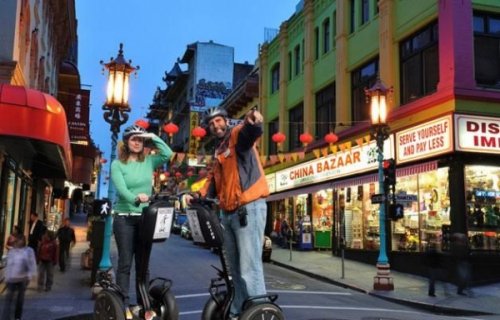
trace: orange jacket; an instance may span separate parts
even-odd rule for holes
[[[262,127],[257,125],[244,124],[240,124],[231,129],[228,145],[226,149],[221,152],[220,145],[214,159],[213,169],[209,174],[207,182],[200,191],[202,196],[214,196],[216,192],[220,208],[227,212],[233,211],[241,206],[261,198],[266,198],[269,194],[268,186],[255,144],[255,141],[262,135]]]

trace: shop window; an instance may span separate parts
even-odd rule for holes
[[[324,189],[326,190],[321,190],[312,194],[312,210],[311,219],[314,236],[313,235],[314,243],[314,248],[319,249],[329,249],[332,245],[332,231],[334,223],[333,196],[333,189]]]
[[[500,250],[500,167],[473,165],[465,167],[466,210],[469,242],[472,250]]]
[[[336,235],[339,243],[340,239],[344,239],[345,247],[351,249],[378,250],[380,246],[379,209],[379,204],[371,204],[371,195],[377,193],[378,187],[378,183],[368,183],[361,185],[355,185],[337,190],[336,213],[337,211],[336,228],[338,231]]]
[[[405,251],[416,252],[425,251],[430,243],[434,243],[439,250],[443,245],[442,241],[443,229],[450,224],[450,203],[448,187],[448,168],[439,168],[438,170],[402,177],[398,177],[396,188],[398,194],[415,195],[418,201],[404,202],[404,218],[391,223],[392,235],[392,250],[397,251]]]

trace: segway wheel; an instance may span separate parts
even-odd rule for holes
[[[179,312],[174,295],[169,291],[166,291],[163,295],[162,300],[162,304],[160,307],[161,320],[178,320],[179,318]]]
[[[201,319],[204,320],[219,320],[224,319],[223,312],[224,314],[223,305],[225,297],[225,293],[219,293],[216,297],[217,301],[216,301],[212,298],[209,299],[205,305],[203,310]]]
[[[97,296],[95,301],[94,310],[94,320],[125,320],[124,310],[123,303],[121,299],[117,294],[107,290],[102,290]]]
[[[274,304],[268,303],[261,303],[259,304],[255,304],[251,306],[247,309],[243,311],[240,315],[238,319],[241,320],[283,320],[285,319],[281,309]]]

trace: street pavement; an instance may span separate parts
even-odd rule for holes
[[[291,251],[274,246],[271,258],[273,263],[282,266],[321,280],[395,302],[429,310],[448,314],[465,315],[498,314],[500,320],[500,283],[477,287],[470,289],[467,296],[457,296],[454,285],[438,283],[436,289],[436,297],[428,297],[427,292],[427,278],[391,271],[391,275],[394,282],[394,291],[373,291],[373,278],[376,272],[375,266],[344,259],[344,275],[342,279],[342,260],[338,257],[332,256],[330,251]],[[85,215],[76,215],[72,220],[72,225],[75,229],[77,237],[77,243],[71,252],[71,268],[64,273],[60,272],[58,268],[55,269],[54,284],[52,290],[48,292],[36,292],[36,278],[31,282],[26,294],[23,316],[23,320],[45,319],[50,320],[83,320],[92,319],[92,313],[95,301],[91,299],[90,276],[90,271],[80,269],[80,258],[82,253],[89,248],[89,243],[86,239],[86,231],[87,227]],[[112,257],[116,258],[116,248],[112,245]],[[2,286],[2,307],[5,293]]]

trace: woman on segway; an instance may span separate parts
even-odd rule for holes
[[[160,138],[152,133],[148,133],[141,127],[136,124],[125,129],[123,135],[123,143],[119,151],[119,159],[113,161],[111,168],[111,179],[117,191],[117,200],[113,208],[115,213],[113,225],[113,230],[118,251],[118,266],[116,270],[116,283],[120,288],[124,297],[125,310],[127,319],[132,319],[132,309],[129,305],[130,272],[133,257],[135,258],[136,274],[136,288],[138,304],[142,305],[141,296],[139,292],[137,275],[140,274],[139,269],[142,255],[150,255],[144,249],[139,247],[140,242],[139,231],[142,209],[148,205],[152,190],[152,181],[153,171],[161,164],[165,163],[170,159],[172,152],[168,145]],[[145,153],[144,143],[146,139],[151,139],[159,152],[153,155]],[[147,278],[142,280],[147,282]]]
[[[244,302],[251,296],[259,296],[266,295],[262,258],[264,231],[267,212],[265,198],[269,195],[268,187],[256,147],[255,142],[263,133],[262,127],[263,117],[257,110],[250,111],[245,117],[243,123],[232,128],[228,126],[226,110],[219,108],[214,108],[208,112],[204,119],[205,124],[209,129],[210,133],[217,138],[214,166],[204,187],[199,194],[187,195],[186,200],[189,205],[194,197],[217,197],[219,205],[223,212],[221,222],[224,227],[224,246],[227,253],[228,263],[234,282],[235,295],[231,308],[231,317],[238,317],[242,312]]]

